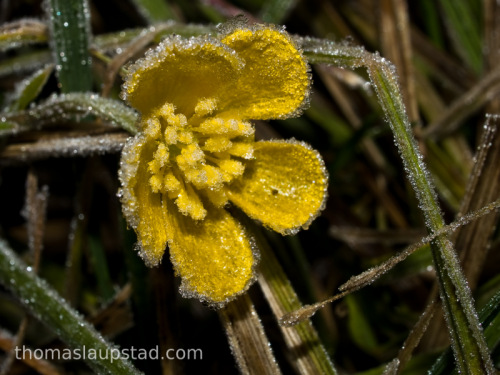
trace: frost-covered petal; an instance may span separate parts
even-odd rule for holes
[[[212,206],[208,207],[206,217],[202,220],[198,221],[181,214],[176,210],[171,201],[166,199],[169,236],[169,249],[172,262],[177,274],[182,278],[181,291],[185,297],[196,297],[200,299],[219,306],[245,291],[254,279],[254,270],[257,260],[252,248],[250,241],[243,228],[225,209]]]
[[[128,224],[135,230],[138,238],[138,247],[141,256],[150,267],[159,264],[166,248],[167,237],[165,208],[162,203],[161,194],[153,193],[149,181],[148,162],[153,159],[153,155],[156,149],[156,143],[147,139],[142,134],[129,139],[122,152],[119,174],[122,187],[120,193],[123,212]]]
[[[218,97],[221,91],[226,91],[230,83],[238,77],[238,72],[243,65],[241,61],[232,50],[218,40],[210,37],[201,37],[186,39],[182,39],[178,37],[171,37],[166,39],[153,50],[149,51],[144,58],[139,60],[129,67],[122,90],[122,96],[145,117],[148,117],[153,110],[160,107],[166,103],[172,103],[175,107],[177,112],[189,117],[194,111],[200,99]]]
[[[245,64],[240,76],[233,89],[224,91],[224,94],[220,101],[220,110],[229,112],[228,117],[256,120],[260,119],[283,118],[293,116],[307,99],[309,90],[310,80],[307,63],[301,53],[294,44],[286,32],[267,26],[255,26],[254,28],[236,29],[223,38],[222,42],[235,51]]]
[[[250,217],[258,220],[268,227],[283,234],[294,233],[301,228],[306,228],[324,207],[327,191],[327,174],[323,161],[317,151],[311,149],[308,145],[294,141],[290,142],[280,141],[262,141],[254,144],[254,159],[246,163],[245,171],[242,177],[234,182],[226,188],[227,197]]]

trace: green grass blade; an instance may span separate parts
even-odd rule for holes
[[[434,262],[440,285],[440,293],[458,367],[463,374],[494,373],[494,369],[479,322],[477,318],[471,293],[463,274],[453,246],[446,236],[441,236],[431,243]],[[368,66],[369,73],[379,95],[383,109],[389,119],[399,149],[409,177],[421,206],[425,218],[427,230],[431,233],[436,232],[444,226],[444,221],[437,203],[437,197],[431,184],[429,176],[411,131],[391,66],[379,59],[376,64]]]
[[[137,132],[135,125],[138,117],[135,111],[128,107],[120,101],[100,97],[96,94],[84,93],[71,93],[69,94],[55,95],[51,97],[43,103],[31,109],[12,113],[0,113],[0,123],[17,124],[15,127],[9,126],[2,132],[2,128],[0,125],[0,136],[41,127],[52,124],[64,122],[75,118],[78,119],[89,115],[93,115],[103,120],[113,126],[119,127],[133,134]]]
[[[424,162],[412,133],[399,89],[394,66],[376,54],[371,54],[358,47],[343,46],[327,41],[305,38],[300,41],[311,62],[320,62],[334,64],[350,68],[366,67],[382,108],[391,127],[409,179],[419,201],[428,232],[435,233],[444,227],[444,221],[437,202],[437,198]],[[452,345],[459,370],[464,374],[494,374],[494,367],[475,310],[473,300],[453,246],[446,236],[440,236],[430,244],[440,287],[440,293],[452,341]]]
[[[481,32],[479,23],[469,2],[460,0],[440,0],[440,4],[444,15],[446,26],[448,27],[452,41],[456,50],[476,73],[480,73],[482,69],[482,49]]]
[[[133,0],[132,2],[143,17],[147,21],[152,24],[159,22],[177,18],[175,14],[165,0]]]
[[[21,20],[12,22],[0,26],[0,51],[5,51],[11,49],[33,44],[38,43],[47,43],[47,28],[45,24],[39,21],[30,19],[23,19]]]
[[[27,266],[21,262],[5,241],[0,239],[0,282],[14,294],[34,316],[57,334],[76,353],[80,353],[82,358],[98,374],[113,374],[136,375],[141,374],[128,360],[120,357],[120,351],[109,343],[90,325],[86,322],[84,318],[73,309],[42,279],[29,270]],[[89,354],[89,350],[95,350],[95,353],[102,353],[102,356]],[[107,355],[103,353],[108,354],[108,359],[102,359]],[[111,361],[111,354],[115,359]]]
[[[9,107],[9,111],[17,111],[24,110],[29,104],[32,101],[38,96],[45,85],[47,81],[53,70],[54,66],[51,64],[46,67],[35,72],[34,74],[23,81],[17,86],[15,95],[13,101]]]
[[[53,54],[61,90],[64,93],[81,91],[90,91],[92,87],[91,60],[88,49],[90,34],[90,11],[86,0],[48,0],[45,5],[50,27],[52,44],[52,50]]]
[[[440,24],[439,15],[435,8],[439,6],[435,1],[431,0],[423,0],[418,3],[421,9],[421,13],[426,15],[423,18],[424,25],[427,32],[430,38],[434,44],[442,48],[444,47],[445,43],[444,38],[442,34],[442,29]]]
[[[93,235],[89,235],[88,240],[88,246],[91,260],[94,270],[96,277],[98,289],[103,302],[106,302],[112,299],[115,294],[109,271],[108,264],[106,259],[106,255],[102,243],[99,238]]]
[[[377,350],[380,349],[380,344],[377,339],[374,331],[371,326],[363,307],[362,299],[357,295],[347,295],[344,300],[349,312],[347,322],[347,327],[354,343],[364,351],[373,355],[377,355]]]
[[[298,2],[295,0],[270,0],[265,2],[261,12],[261,18],[264,22],[271,23],[282,23],[296,4]]]
[[[500,342],[500,292],[497,292],[490,300],[487,304],[479,313],[479,318],[484,329],[484,333],[488,347],[492,351],[497,347]],[[451,349],[447,349],[437,360],[429,371],[427,375],[443,375],[452,373],[454,371],[453,354]]]
[[[244,221],[247,227],[251,227],[256,238],[257,243],[261,253],[259,284],[265,295],[276,318],[279,319],[285,314],[296,310],[302,307],[302,305],[290,282],[261,231],[248,221]],[[286,343],[290,351],[295,353],[295,366],[301,374],[310,374],[314,373],[335,375],[337,373],[310,320],[306,320],[292,327],[280,327]]]

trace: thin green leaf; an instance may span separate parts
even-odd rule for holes
[[[347,295],[344,300],[346,302],[348,309],[348,327],[351,337],[358,347],[369,353],[373,354],[376,353],[379,346],[376,336],[367,318],[367,315],[362,306],[362,303],[356,295]]]
[[[158,42],[167,35],[176,34],[184,37],[188,37],[208,34],[214,31],[215,27],[213,25],[183,24],[172,21],[168,21],[166,22],[156,24],[147,28],[141,28],[125,30],[119,32],[97,35],[93,41],[93,45],[99,50],[114,51],[119,48],[121,49],[125,48],[137,38],[146,33],[155,32],[155,41]]]
[[[2,134],[2,132],[7,133],[13,132],[19,126],[17,123],[8,121],[3,117],[1,117],[0,120],[0,134]]]
[[[104,302],[111,300],[115,294],[109,271],[105,254],[104,249],[100,240],[96,237],[92,235],[88,237],[88,246],[90,254],[91,260],[94,270],[96,276],[99,293],[102,298]]]
[[[32,19],[24,19],[5,24],[0,26],[0,51],[5,51],[10,49],[32,44],[47,42],[47,28],[45,24],[39,21]]]
[[[88,49],[90,34],[90,11],[88,7],[87,0],[47,0],[45,6],[51,32],[52,50],[61,90],[64,93],[79,91],[90,91],[92,86],[91,65],[91,60]]]
[[[425,14],[425,17],[422,17],[425,27],[433,43],[440,47],[444,47],[444,39],[442,34],[440,22],[438,14],[435,8],[439,5],[433,0],[423,0],[419,2],[421,9],[422,14]]]
[[[265,2],[261,12],[261,18],[264,22],[273,23],[282,23],[297,3],[297,0],[270,0]]]
[[[488,347],[492,351],[497,347],[500,342],[500,292],[497,292],[490,300],[487,304],[479,313],[479,318],[484,329],[484,333]],[[447,349],[437,360],[429,371],[427,375],[443,375],[457,372],[454,368],[453,354],[451,349]]]
[[[456,50],[476,73],[480,73],[482,68],[482,48],[480,24],[474,13],[473,9],[471,9],[470,3],[466,1],[444,0],[440,0],[440,4],[443,11],[445,23],[449,30],[452,42]]]
[[[472,297],[465,278],[462,273],[458,258],[452,244],[446,236],[441,236],[431,243],[431,247],[440,285],[440,293],[443,304],[456,359],[461,372],[465,374],[494,373],[493,365],[476,314]],[[407,171],[409,180],[411,181],[424,214],[427,229],[431,233],[438,231],[444,226],[444,221],[437,203],[437,199],[421,155],[411,132],[399,92],[392,67],[382,60],[378,60],[376,64],[368,66],[369,73],[378,93],[383,108],[388,118],[392,128]]]
[[[157,23],[159,22],[177,18],[175,14],[172,10],[168,3],[164,0],[131,0],[141,15],[151,24]]]
[[[17,86],[15,95],[11,104],[9,107],[9,111],[17,111],[24,110],[29,104],[32,101],[37,97],[45,85],[48,79],[54,68],[54,65],[51,64],[37,71],[32,75],[23,81]]]

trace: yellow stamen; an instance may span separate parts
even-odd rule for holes
[[[178,141],[185,144],[188,144],[193,142],[193,136],[192,132],[188,131],[179,131],[178,134]]]
[[[148,163],[148,171],[152,173],[150,174],[157,174],[160,172],[160,168],[162,167],[160,163],[157,159],[154,159]]]
[[[226,160],[221,160],[218,164],[222,172],[223,178],[225,182],[229,182],[233,180],[233,179],[242,175],[245,169],[243,165],[240,161],[228,159]]]
[[[182,149],[181,154],[176,157],[177,163],[181,169],[185,170],[191,167],[195,167],[197,163],[204,160],[204,154],[197,144],[190,144]]]
[[[191,217],[195,220],[202,220],[206,215],[206,211],[203,206],[199,197],[190,184],[186,184],[185,186],[181,186],[179,190],[178,196],[175,202],[179,210],[182,214],[187,215]]]
[[[154,154],[154,158],[158,163],[160,167],[161,167],[165,166],[168,162],[169,158],[169,152],[167,147],[164,143],[160,143],[157,149]]]
[[[150,177],[149,182],[151,189],[154,193],[157,193],[161,191],[163,186],[161,178],[156,174],[155,174]]]
[[[220,152],[225,151],[231,147],[232,146],[232,142],[226,137],[222,136],[215,136],[217,137],[212,137],[207,139],[205,143],[202,147],[202,149],[207,151],[214,152]]]
[[[165,142],[170,145],[177,143],[178,139],[178,134],[175,128],[171,127],[172,126],[167,126],[164,132]]]
[[[221,118],[209,118],[201,123],[197,129],[200,133],[210,135],[225,135],[231,138],[239,136],[246,136],[254,134],[254,129],[250,122],[237,120],[233,119],[225,120]]]
[[[181,114],[177,114],[177,115],[172,114],[166,117],[166,118],[169,125],[174,127],[179,128],[183,127],[187,125],[187,119],[185,115]]]
[[[181,185],[179,181],[174,175],[172,172],[167,172],[164,179],[164,188],[169,192],[178,193],[181,187]]]
[[[246,159],[252,159],[253,157],[253,146],[251,143],[235,142],[233,142],[231,147],[226,151],[231,155],[239,157]]]
[[[161,126],[160,121],[156,118],[151,118],[147,120],[146,125],[144,131],[144,133],[148,139],[157,139],[160,135],[161,130]]]
[[[158,110],[157,115],[158,117],[162,117],[166,119],[170,116],[174,114],[175,108],[176,107],[172,104],[170,103],[166,103]]]
[[[217,207],[222,207],[227,204],[228,200],[228,199],[224,190],[222,189],[217,190],[211,189],[205,189],[204,192],[205,196],[209,199],[212,204]]]
[[[217,106],[216,99],[214,98],[205,98],[200,100],[199,100],[195,108],[195,114],[200,117],[205,116],[211,114],[216,110]]]

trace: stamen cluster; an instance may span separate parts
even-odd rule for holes
[[[197,220],[205,219],[206,212],[203,202],[206,199],[219,208],[228,202],[223,186],[244,173],[244,159],[251,159],[253,155],[253,143],[254,129],[250,122],[211,116],[217,108],[216,100],[211,98],[200,99],[192,115],[188,118],[182,113],[176,114],[174,104],[167,103],[143,120],[143,132],[147,140],[157,142],[153,158],[148,164],[149,184],[153,193],[166,194],[169,199],[174,199],[180,212]]]

